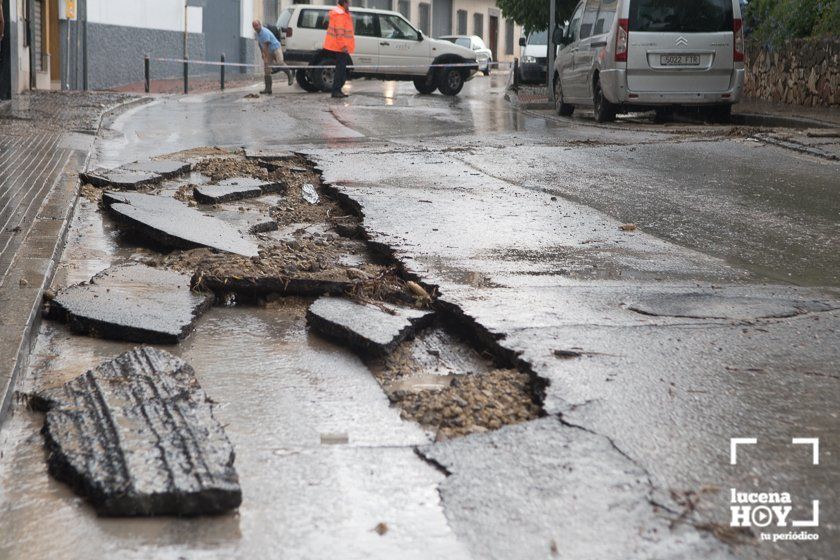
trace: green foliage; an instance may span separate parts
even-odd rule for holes
[[[538,31],[546,29],[548,25],[550,0],[496,0],[496,4],[502,11],[505,17],[513,19],[518,24],[524,26],[526,33],[533,31]],[[556,0],[557,12],[557,23],[562,22],[568,19],[579,0]]]
[[[787,39],[829,36],[837,36],[840,25],[840,0],[751,0],[747,6],[745,18],[751,33],[751,40],[759,44],[780,47]]]

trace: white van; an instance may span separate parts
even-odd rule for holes
[[[519,81],[523,83],[539,83],[544,84],[547,82],[548,70],[547,62],[548,46],[548,31],[530,32],[527,37],[520,37],[519,44],[521,48],[519,67]]]
[[[429,38],[413,26],[400,13],[373,9],[351,8],[355,37],[355,53],[351,55],[352,63],[366,68],[352,70],[347,77],[363,77],[387,80],[411,80],[420,94],[431,94],[437,88],[443,95],[457,95],[465,83],[479,70],[474,50],[453,43]],[[333,6],[293,5],[282,12],[275,25],[284,36],[284,55],[286,62],[325,66],[335,65],[334,55],[322,48],[328,24],[328,15]],[[332,85],[333,69],[301,70],[296,73],[297,83],[307,91],[329,91]],[[451,64],[458,66],[436,66]]]
[[[677,106],[701,106],[708,116],[716,120],[728,119],[732,105],[741,98],[745,72],[743,24],[739,0],[583,0],[576,7],[567,27],[556,29],[552,38],[559,47],[553,78],[556,109],[560,115],[571,116],[576,106],[593,107],[597,122],[613,121],[619,111],[655,109],[661,118]]]

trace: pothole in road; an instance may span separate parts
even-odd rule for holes
[[[192,289],[212,292],[222,304],[256,304],[282,311],[285,299],[331,295],[367,306],[359,316],[372,319],[334,320],[345,324],[315,331],[336,341],[329,333],[344,332],[347,336],[340,341],[362,354],[392,403],[401,408],[403,417],[419,423],[442,439],[490,430],[536,418],[541,414],[541,393],[532,375],[495,356],[461,325],[457,328],[447,323],[446,311],[437,311],[438,319],[428,328],[428,321],[404,327],[392,344],[352,345],[365,336],[376,338],[381,333],[359,333],[378,319],[383,323],[400,308],[434,308],[434,295],[409,279],[387,255],[387,248],[373,246],[365,239],[360,214],[351,201],[340,198],[330,186],[322,184],[319,170],[304,157],[292,154],[257,157],[210,147],[171,154],[168,158],[193,162],[189,176],[138,189],[147,194],[177,200],[234,228],[243,239],[255,241],[259,252],[253,256],[238,255],[208,247],[176,248],[161,245],[158,238],[136,240],[160,252],[136,258],[146,264],[192,274]],[[283,184],[283,192],[209,205],[196,202],[193,191],[199,185],[221,184],[238,178]],[[362,349],[372,347],[389,349],[375,358]],[[352,307],[338,314],[355,314]]]
[[[391,355],[370,362],[369,366],[392,402],[401,407],[403,418],[411,419],[434,431],[438,440],[491,430],[537,418],[541,412],[539,393],[532,382],[531,376],[516,369],[497,367],[491,354],[477,351],[470,343],[439,324],[418,334],[414,339],[404,342]]]

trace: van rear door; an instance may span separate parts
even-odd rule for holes
[[[721,92],[729,90],[734,68],[734,23],[733,0],[631,0],[629,12],[629,48],[627,66],[627,84],[629,90],[641,92],[678,92],[682,93]]]

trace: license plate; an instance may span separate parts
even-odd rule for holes
[[[700,55],[661,55],[660,62],[661,66],[700,66]]]

